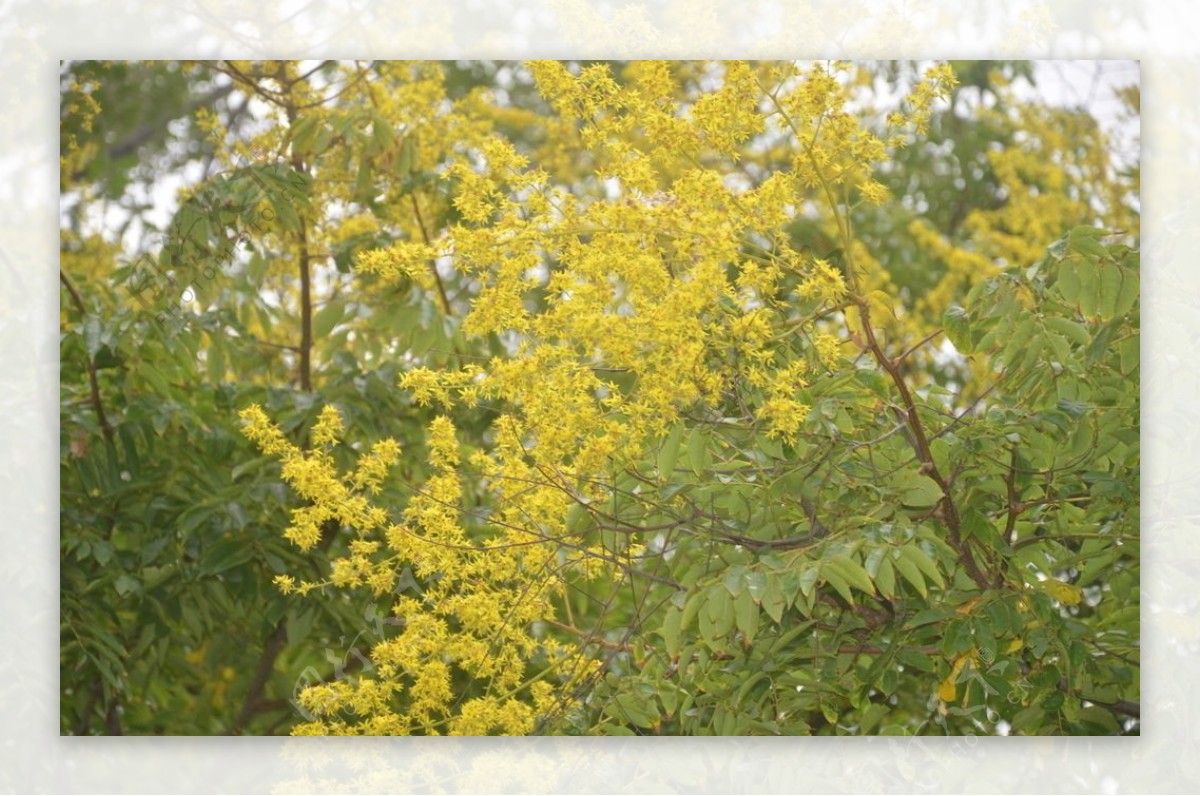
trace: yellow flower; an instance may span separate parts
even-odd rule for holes
[[[802,299],[818,299],[825,303],[834,304],[841,300],[846,294],[846,286],[839,270],[823,259],[815,258],[811,261],[808,275],[797,291]]]
[[[836,336],[823,332],[818,332],[813,339],[813,344],[819,360],[828,368],[834,368],[840,360],[841,342]]]
[[[425,243],[413,241],[401,241],[385,249],[375,249],[359,253],[356,258],[356,270],[362,273],[375,273],[389,282],[406,276],[424,287],[428,285],[430,263],[437,257],[437,252]]]
[[[326,405],[322,409],[317,422],[314,426],[312,432],[313,445],[324,446],[336,443],[343,430],[343,425],[341,417],[337,410],[331,405]]]

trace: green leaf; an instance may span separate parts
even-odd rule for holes
[[[862,716],[859,722],[859,733],[863,735],[870,735],[880,722],[888,713],[890,709],[889,706],[881,704],[870,704],[863,712]]]
[[[965,654],[973,646],[973,640],[970,623],[966,621],[956,621],[949,625],[942,642],[942,650],[947,658],[953,658]]]
[[[866,570],[859,564],[848,556],[842,555],[836,555],[827,562],[827,566],[832,568],[850,585],[869,595],[875,594],[875,585]]]
[[[727,571],[723,581],[724,586],[732,597],[737,597],[743,590],[745,586],[745,577],[747,570],[746,565],[734,565]]]
[[[101,340],[102,326],[100,318],[94,315],[88,315],[84,321],[82,326],[86,349],[90,358],[95,358],[101,346]]]
[[[614,737],[633,736],[638,735],[634,731],[627,727],[620,725],[605,724],[600,725],[598,734],[607,737]]]
[[[303,156],[313,152],[313,143],[322,124],[319,118],[315,116],[306,116],[295,123],[289,130],[289,136],[292,142],[292,147],[294,152]]]
[[[787,604],[786,599],[783,594],[780,578],[774,575],[767,575],[766,588],[761,601],[762,608],[775,623],[780,623]]]
[[[898,551],[893,557],[893,563],[896,569],[900,572],[901,576],[915,588],[922,598],[928,598],[927,586],[920,569],[916,564],[901,555]]]
[[[1067,260],[1062,263],[1059,269],[1058,278],[1054,287],[1067,303],[1074,306],[1078,304],[1081,290],[1080,270],[1081,266],[1078,260]]]
[[[897,654],[897,660],[904,666],[928,673],[933,673],[935,670],[935,665],[933,659],[927,654],[914,649],[902,649]]]
[[[923,574],[940,588],[945,588],[945,584],[941,574],[935,563],[924,551],[914,544],[910,544],[900,548],[900,554],[902,559],[909,561],[918,567]]]
[[[142,587],[140,581],[128,574],[122,574],[115,580],[114,587],[119,596],[125,596],[130,593],[141,592]]]
[[[895,596],[895,578],[893,566],[890,557],[884,557],[880,563],[874,580],[880,594],[886,598],[891,599]]]
[[[1119,555],[1119,550],[1110,550],[1092,556],[1083,566],[1074,585],[1080,588],[1090,585],[1116,561]]]
[[[211,547],[204,556],[199,571],[200,575],[215,575],[233,568],[250,560],[253,556],[253,548],[243,540],[232,539],[219,541]]]
[[[872,579],[876,577],[880,565],[889,552],[889,546],[879,546],[871,550],[866,556],[863,563],[863,567]]]
[[[711,466],[711,460],[708,449],[708,436],[702,428],[694,427],[688,432],[687,453],[689,466],[695,475],[700,476]]]
[[[684,604],[682,611],[680,623],[681,630],[685,630],[690,627],[691,623],[698,615],[706,599],[706,590],[698,590],[692,592],[688,597]]]
[[[1045,326],[1049,329],[1058,333],[1075,345],[1086,346],[1091,340],[1091,336],[1083,325],[1059,316],[1049,316],[1044,319]]]
[[[372,142],[376,152],[380,153],[385,152],[391,147],[394,141],[394,131],[391,124],[387,120],[380,116],[375,116],[372,121]]]
[[[641,728],[650,728],[659,720],[659,716],[650,709],[654,706],[654,701],[641,699],[631,694],[622,693],[614,696],[612,700],[605,706],[605,714],[618,721],[627,722]]]
[[[569,508],[565,517],[565,526],[567,531],[573,534],[577,533],[585,527],[584,523],[591,517],[587,507],[583,504],[579,502],[574,502]]]
[[[669,481],[674,471],[680,450],[683,434],[683,427],[682,423],[676,423],[666,437],[658,453],[657,466],[660,478]]]
[[[209,381],[215,384],[219,384],[223,381],[226,374],[226,356],[223,343],[220,339],[215,339],[205,353],[205,369],[208,373]]]
[[[355,201],[364,204],[369,203],[375,196],[373,174],[370,161],[364,157],[360,162],[356,177],[355,185],[353,194]]]
[[[272,197],[272,205],[275,210],[281,225],[286,229],[292,231],[298,230],[300,226],[300,222],[298,214],[286,198]]]
[[[317,609],[313,607],[304,609],[294,608],[288,611],[285,623],[287,641],[289,645],[300,645],[311,633],[317,614]]]
[[[1089,226],[1078,226],[1069,231],[1067,237],[1067,245],[1070,250],[1077,252],[1089,258],[1097,258],[1105,256],[1107,252],[1098,239],[1107,234],[1104,230]]]
[[[395,172],[401,176],[406,176],[412,174],[415,158],[415,140],[412,134],[405,136],[394,166]]]
[[[1138,271],[1131,269],[1122,269],[1122,277],[1121,287],[1114,308],[1114,317],[1123,317],[1131,311],[1137,302],[1140,294],[1140,277]]]
[[[735,620],[734,601],[726,589],[718,587],[706,589],[704,605],[699,615],[701,635],[710,646],[715,646],[716,641],[725,637],[733,628]]]
[[[745,637],[746,644],[752,643],[757,632],[759,612],[759,607],[748,590],[744,590],[735,600],[735,615],[736,627]]]
[[[745,572],[745,581],[748,593],[755,602],[759,602],[763,596],[766,586],[766,576],[761,572],[756,569]]]
[[[1078,301],[1080,312],[1087,318],[1097,318],[1100,297],[1099,284],[1099,275],[1096,262],[1088,262],[1080,265],[1078,270],[1079,278],[1079,288]]]
[[[91,553],[93,558],[102,566],[106,566],[112,558],[114,551],[112,544],[103,540],[97,540],[91,544]]]
[[[1016,324],[1004,348],[1001,356],[1004,362],[1011,365],[1016,363],[1018,357],[1027,350],[1027,345],[1039,327],[1035,318],[1027,317]]]
[[[1116,346],[1119,355],[1121,372],[1126,375],[1132,374],[1140,365],[1140,335],[1135,334],[1120,341]]]
[[[801,571],[799,579],[799,588],[801,593],[806,597],[811,596],[814,592],[814,588],[820,573],[819,567],[814,563],[810,563]]]
[[[1119,266],[1110,262],[1101,262],[1099,269],[1099,281],[1098,310],[1101,317],[1106,320],[1116,317],[1118,304],[1122,296],[1122,272]]]
[[[314,315],[312,328],[315,338],[325,338],[341,320],[344,314],[345,306],[341,301],[331,300]]]
[[[1066,338],[1056,333],[1050,332],[1044,335],[1043,339],[1049,343],[1049,347],[1053,357],[1060,364],[1069,366],[1072,362],[1071,348]]]
[[[824,580],[830,585],[851,605],[855,604],[849,583],[828,561],[821,566],[820,573]]]
[[[1102,707],[1093,705],[1079,709],[1070,719],[1072,723],[1080,725],[1083,730],[1080,734],[1097,735],[1109,735],[1120,732],[1121,728],[1110,711]]]
[[[680,648],[681,626],[684,611],[670,606],[666,611],[660,632],[664,640],[664,647],[668,655],[673,658],[678,656]]]
[[[903,471],[897,475],[896,481],[901,493],[900,500],[904,505],[916,508],[923,508],[935,505],[942,499],[942,490],[931,477],[908,471]]]

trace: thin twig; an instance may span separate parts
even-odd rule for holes
[[[1014,443],[1011,448],[1011,456],[1010,465],[1005,478],[1007,498],[1007,517],[1003,537],[1004,541],[1009,544],[1013,544],[1015,540],[1013,537],[1017,518],[1023,507],[1018,503],[1015,486],[1015,480],[1017,467],[1018,453],[1018,446]]]
[[[98,381],[97,370],[94,358],[88,353],[87,358],[87,368],[90,386],[90,399],[97,417],[99,427],[106,442],[113,443],[113,430],[108,421],[101,396]],[[81,320],[87,317],[87,311],[80,294],[66,274],[60,268],[60,280],[70,294],[74,303],[81,315]]]
[[[444,314],[448,317],[452,315],[451,305],[443,282],[437,268],[436,261],[430,261],[430,269],[435,281]],[[426,246],[433,248],[430,236],[426,229],[416,196],[410,191],[409,195],[415,218]]]

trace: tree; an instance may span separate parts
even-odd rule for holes
[[[356,671],[319,672],[298,695],[300,734],[662,733],[666,734],[1136,733],[1138,673],[1138,276],[1135,172],[1119,172],[1087,112],[1020,102],[1005,87],[1023,66],[657,62],[493,65],[229,62],[188,68],[219,73],[262,110],[258,131],[239,141],[218,113],[199,116],[228,172],[191,190],[172,223],[155,269],[169,281],[230,267],[238,290],[210,285],[205,342],[179,358],[245,374],[245,340],[270,341],[273,318],[297,319],[299,344],[279,348],[256,388],[233,389],[218,410],[225,429],[236,409],[263,459],[240,454],[253,475],[232,490],[295,549],[260,561],[271,567],[288,606],[287,650],[306,661],[298,611],[327,611],[329,631],[351,630],[364,608],[381,606]],[[195,328],[197,323],[154,306],[140,312],[143,326]],[[290,412],[255,395],[295,372]],[[295,495],[288,521],[266,463],[273,459]],[[230,537],[228,555],[250,561],[255,545]],[[83,360],[95,393],[99,347]],[[955,70],[979,97],[963,99]]]

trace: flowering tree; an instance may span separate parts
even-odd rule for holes
[[[1000,65],[964,90],[951,66],[746,63],[503,64],[487,90],[438,63],[225,63],[212,67],[263,109],[260,130],[238,141],[215,113],[198,121],[231,169],[253,152],[276,160],[199,186],[177,214],[157,265],[169,275],[231,260],[278,291],[272,311],[237,310],[236,337],[270,338],[270,315],[294,310],[301,342],[280,354],[312,409],[282,418],[248,394],[239,406],[244,434],[278,469],[297,501],[270,519],[301,557],[277,561],[275,584],[295,604],[383,604],[389,619],[356,670],[316,678],[298,693],[299,734],[504,734],[1117,733],[1136,731],[1138,684],[1138,290],[1136,170],[1119,171],[1097,126],[1085,113],[1019,103],[1005,86],[1018,67]],[[321,383],[388,372],[396,419]],[[945,174],[972,178],[960,208],[921,208],[922,197],[945,193]],[[159,327],[184,322],[151,306]]]

